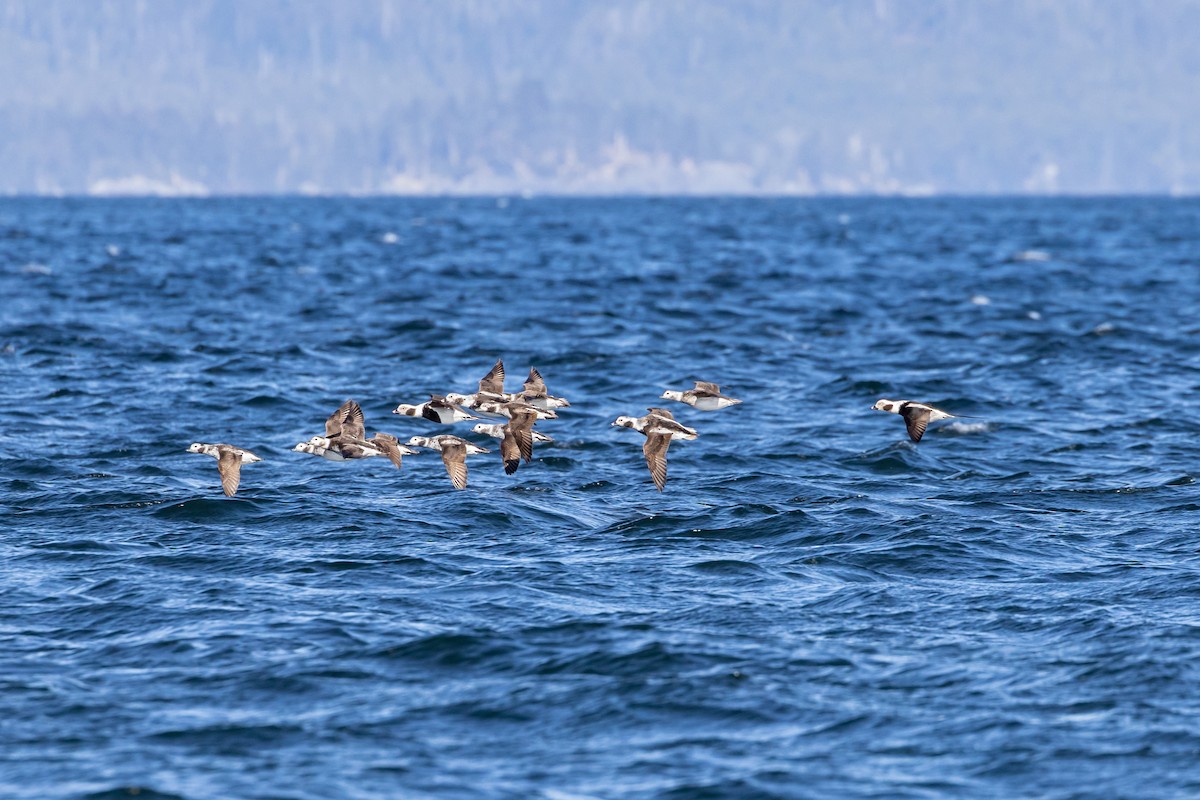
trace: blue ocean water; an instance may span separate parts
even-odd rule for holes
[[[1200,794],[1200,577],[1195,400],[1200,383],[1200,202],[1162,199],[1030,200],[233,199],[183,200],[0,200],[0,416],[0,795],[9,798],[411,798],[1176,797]],[[469,391],[499,356],[514,388],[532,364],[573,406],[538,427],[557,440],[509,478],[495,453],[470,459],[470,487],[454,491],[437,455],[338,464],[289,451],[347,397],[362,403],[368,428],[406,437],[450,430],[388,412],[434,392]],[[671,445],[666,492],[654,491],[636,433],[609,425],[697,378],[719,382],[744,404],[711,414],[672,404],[700,438]],[[898,417],[868,410],[879,397],[922,400],[976,418],[938,423],[914,446]],[[237,498],[224,498],[212,459],[183,452],[192,441],[234,442],[266,459],[244,468]]]

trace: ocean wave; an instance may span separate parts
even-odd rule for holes
[[[176,797],[279,796],[719,796],[870,795],[1144,793],[1147,773],[1164,796],[1193,789],[1191,721],[1194,577],[1195,439],[1187,410],[1197,384],[1189,204],[1126,201],[656,200],[405,200],[247,198],[178,201],[0,200],[9,270],[0,270],[8,315],[0,330],[6,444],[0,456],[0,551],[9,567],[0,624],[8,744],[0,782],[14,796]],[[389,413],[399,403],[471,388],[498,356],[508,365],[510,389],[534,365],[573,406],[537,427],[556,439],[509,477],[496,452],[471,458],[468,489],[454,490],[436,452],[391,463],[334,463],[292,452],[347,397],[362,403],[369,432],[474,434]],[[696,380],[718,381],[744,404],[714,413],[670,405],[700,437],[670,445],[665,491],[652,484],[639,434],[610,426]],[[224,498],[214,461],[184,452],[192,441],[235,442],[265,459],[244,469],[236,498]],[[974,417],[936,423],[914,444],[897,417],[869,410],[880,397],[912,399]],[[1028,770],[1036,752],[1067,755]],[[21,273],[21,264],[49,264],[51,274]]]

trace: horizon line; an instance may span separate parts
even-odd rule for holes
[[[0,192],[0,200],[192,200],[278,199],[407,200],[449,200],[453,199],[506,200],[536,200],[540,199],[587,200],[625,199],[642,200],[907,200],[913,201],[955,199],[1147,199],[1186,200],[1200,198],[1200,191],[1166,191],[1069,192],[996,192],[980,191],[913,193],[893,192],[829,193],[743,192],[714,193],[660,192],[461,192],[425,193],[276,191],[180,193]]]

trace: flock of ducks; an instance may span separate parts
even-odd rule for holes
[[[431,395],[428,401],[417,404],[399,404],[392,413],[447,425],[467,421],[478,421],[472,432],[500,440],[499,451],[505,474],[513,475],[523,463],[532,461],[534,443],[553,442],[552,438],[533,428],[539,421],[557,418],[559,409],[571,406],[567,399],[550,395],[539,371],[532,367],[520,393],[507,393],[504,388],[505,368],[500,359],[479,382],[476,393]],[[379,431],[367,438],[362,406],[350,398],[325,420],[325,432],[295,445],[291,450],[340,462],[375,457],[387,458],[399,469],[404,456],[418,454],[417,447],[439,451],[453,488],[464,489],[468,481],[467,456],[492,452],[456,435],[413,436],[402,445],[397,437]],[[653,408],[642,418],[619,417],[612,425],[633,428],[645,435],[644,456],[655,484],[661,492],[666,482],[666,454],[671,438],[696,439],[697,431],[676,421],[669,410]],[[227,496],[233,496],[238,488],[242,465],[263,460],[250,450],[227,444],[193,443],[187,451],[216,457],[223,490]],[[726,408],[742,401],[721,394],[719,385],[697,381],[693,390],[664,392],[661,398],[675,400],[705,411]],[[502,423],[481,421],[477,413],[507,420]]]
[[[507,420],[503,423],[478,421],[472,432],[500,440],[499,452],[505,473],[511,475],[532,459],[534,442],[550,442],[554,439],[533,428],[539,421],[557,418],[557,410],[571,406],[567,399],[550,395],[541,374],[532,366],[521,392],[509,394],[504,391],[505,371],[500,358],[471,394],[431,395],[429,400],[418,404],[399,404],[392,413],[444,424],[481,420],[473,412]],[[465,489],[468,481],[467,456],[492,452],[456,435],[412,436],[404,445],[394,436],[378,431],[368,438],[362,408],[350,398],[325,420],[325,432],[295,445],[291,450],[339,462],[382,456],[401,469],[403,456],[419,454],[418,447],[438,451],[454,489]],[[676,420],[669,409],[650,407],[646,416],[619,416],[611,425],[635,430],[644,435],[643,454],[653,482],[661,493],[667,480],[667,452],[672,439],[695,440],[699,432]],[[224,495],[234,497],[239,485],[242,465],[263,461],[250,450],[228,444],[192,443],[187,451],[216,458]],[[911,441],[919,442],[930,422],[957,416],[921,403],[881,399],[871,408],[902,415]],[[693,389],[664,391],[660,399],[676,401],[702,411],[717,411],[743,402],[723,394],[718,384],[696,380]]]
[[[643,453],[653,481],[660,492],[664,489],[667,477],[666,453],[672,439],[693,440],[699,435],[696,430],[677,421],[669,410],[652,407],[647,409],[649,413],[639,418],[620,416],[611,425],[634,429],[644,435]],[[666,390],[660,399],[669,399],[684,403],[702,411],[713,411],[741,403],[743,401],[722,395],[719,384],[697,381],[693,389],[684,391]]]

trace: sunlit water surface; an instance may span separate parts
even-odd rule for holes
[[[1159,200],[304,200],[106,201],[0,200],[0,795],[10,798],[411,798],[1170,797],[1200,794],[1200,591],[1197,405],[1200,386],[1200,202]],[[437,455],[337,464],[289,451],[349,396],[365,407],[368,428],[406,436],[450,430],[388,413],[431,392],[467,391],[502,356],[514,390],[532,364],[572,406],[538,428],[557,439],[509,478],[495,453],[470,459],[470,487],[454,491]],[[671,446],[666,493],[654,491],[635,432],[609,425],[697,378],[719,382],[744,404],[711,414],[672,404],[701,437]],[[233,500],[222,497],[213,460],[183,452],[192,441],[232,442],[260,453]],[[919,399],[976,418],[937,424],[914,446],[897,417],[868,410],[879,397]]]

